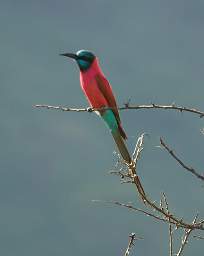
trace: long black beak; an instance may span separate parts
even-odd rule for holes
[[[76,60],[78,57],[76,54],[70,53],[63,53],[59,55],[62,56],[63,56],[71,58]]]

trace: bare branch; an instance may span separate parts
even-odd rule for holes
[[[164,208],[162,202],[159,207],[155,202],[148,198],[147,194],[145,192],[144,188],[141,183],[139,176],[137,174],[136,165],[143,147],[144,141],[144,134],[142,134],[138,139],[133,155],[136,156],[135,161],[132,158],[131,164],[127,163],[121,162],[124,166],[125,170],[126,169],[128,168],[128,172],[126,175],[126,179],[129,175],[129,179],[128,183],[132,183],[136,186],[137,190],[145,205],[151,208],[158,213],[162,215],[161,216],[157,216],[156,217],[157,219],[173,224],[177,227],[181,227],[187,229],[197,229],[204,230],[203,221],[199,222],[195,224],[190,224],[183,221],[183,219],[178,218],[171,213],[167,209],[167,204]],[[144,213],[145,214],[150,216],[155,217],[154,213],[151,215],[146,213],[142,210],[140,209],[139,211]],[[128,207],[124,205],[122,205],[118,203],[118,205]],[[132,206],[127,206],[129,207],[127,208],[132,208]],[[120,171],[123,170],[121,166]]]
[[[108,174],[113,174],[119,176],[121,176],[119,177],[123,180],[125,178],[130,178],[129,174],[125,172],[112,170],[108,172],[110,173]]]
[[[71,111],[78,112],[93,112],[93,110],[89,111],[89,109],[87,108],[74,108],[59,106],[55,106],[43,104],[37,104],[39,105],[34,105],[34,107],[39,108],[44,108],[54,110],[67,111],[67,112]]]
[[[199,115],[200,119],[201,118],[204,116],[204,112],[201,111],[194,108],[183,107],[181,106],[176,106],[175,104],[167,105],[151,104],[149,105],[132,105],[125,108],[123,108],[120,110],[127,109],[155,109],[172,110],[176,110],[180,112],[189,112]]]
[[[169,255],[172,256],[173,256],[173,234],[172,225],[173,224],[169,223]]]
[[[134,151],[132,155],[132,158],[135,164],[135,169],[137,164],[137,163],[140,157],[142,150],[143,150],[144,138],[145,133],[144,133],[140,135],[137,141]]]
[[[144,214],[149,217],[151,217],[157,220],[165,222],[167,222],[169,221],[161,217],[151,213],[142,209],[138,208],[135,207],[130,204],[127,204],[121,203],[117,201],[110,201],[105,203],[110,203],[120,206],[127,208],[134,211],[140,212]]]
[[[122,203],[117,201],[112,201],[96,200],[92,200],[92,202],[98,202],[114,204],[118,206],[124,207],[134,211],[142,213],[147,216],[150,217],[151,217],[159,221],[160,221],[173,224],[179,228],[179,227],[192,229],[192,230],[196,229],[200,230],[204,230],[203,226],[199,222],[195,224],[188,224],[184,222],[183,221],[182,219],[178,219],[169,213],[169,214],[165,212],[159,208],[159,212],[165,217],[161,217],[157,215],[147,211],[140,208],[134,207],[133,205],[129,204]]]
[[[169,255],[172,256],[173,256],[173,231],[171,221],[169,217]],[[166,194],[162,193],[165,204],[165,207],[168,214],[170,214],[169,210],[169,206],[165,195]]]
[[[135,234],[136,233],[132,233],[129,235],[129,239],[128,246],[124,255],[125,256],[129,256],[131,248],[134,246]]]
[[[145,133],[142,134],[142,135],[138,137],[134,151],[132,155],[132,159],[131,163],[125,163],[125,164],[128,168],[129,173],[130,177],[131,178],[133,183],[135,183],[137,189],[142,200],[145,205],[146,201],[146,197],[144,189],[142,185],[139,177],[137,174],[137,169],[136,169],[138,161],[140,157],[142,150],[143,150],[144,138]]]
[[[119,107],[118,110],[133,110],[152,109],[173,110],[176,111],[174,110],[181,112],[189,112],[198,115],[201,119],[204,115],[204,112],[196,109],[195,108],[191,108],[179,106],[174,105],[176,104],[166,105],[153,104],[145,105],[131,105],[128,103],[127,103],[123,106],[125,107]],[[95,108],[74,108],[59,106],[55,106],[43,104],[40,104],[33,106],[39,108],[44,108],[56,110],[67,111],[86,112],[92,112],[104,109],[111,109],[109,108],[101,108],[97,109]]]
[[[187,229],[184,231],[184,235],[181,242],[181,245],[177,254],[175,255],[178,256],[182,255],[184,248],[187,244],[188,243],[188,239],[190,235],[193,230],[194,229]],[[196,220],[197,222],[198,215],[196,215],[192,223],[192,224],[196,224]]]
[[[175,154],[172,149],[171,150],[167,144],[166,144],[162,138],[160,138],[160,142],[161,144],[169,153],[183,168],[190,172],[198,178],[204,181],[204,176],[200,174],[193,168],[188,166],[181,161]]]
[[[183,219],[180,219],[173,215],[174,214],[169,213],[164,209],[161,207],[157,206],[155,202],[153,202],[148,198],[147,198],[146,194],[144,195],[142,195],[145,201],[145,204],[152,208],[156,211],[163,215],[163,216],[167,218],[168,222],[176,225],[177,228],[180,227],[188,229],[192,229],[193,230],[195,229],[204,230],[203,221],[198,222],[194,224],[189,224],[183,221]],[[139,192],[140,194],[140,191]]]
[[[190,230],[185,230],[184,235],[181,242],[181,247],[179,249],[178,253],[175,255],[178,256],[182,255],[182,253],[186,244],[187,244],[188,240],[189,237],[191,232],[192,232],[192,229],[188,229]]]

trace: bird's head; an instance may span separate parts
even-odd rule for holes
[[[77,63],[81,71],[83,71],[88,70],[91,65],[96,57],[95,56],[92,52],[85,50],[80,50],[76,53],[64,53],[59,55],[63,56],[68,57],[73,59],[76,60]]]

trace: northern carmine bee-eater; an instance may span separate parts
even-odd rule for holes
[[[80,81],[81,87],[89,102],[92,108],[97,109],[96,113],[100,115],[106,123],[110,130],[120,153],[122,157],[128,165],[132,164],[131,158],[125,143],[127,137],[122,127],[117,105],[112,89],[108,81],[104,75],[99,65],[98,59],[92,52],[85,50],[81,50],[76,53],[64,53],[60,55],[68,57],[74,59],[77,63],[79,67],[80,71]],[[144,197],[145,193],[138,176],[134,177],[138,191],[144,203],[145,203]]]
[[[92,52],[85,50],[79,50],[76,54],[72,53],[64,53],[59,55],[68,57],[74,59],[77,63],[79,67],[80,71],[80,81],[81,87],[89,102],[92,108],[99,109],[97,113],[101,116],[108,126],[110,130],[117,145],[119,151],[124,160],[128,163],[131,163],[131,158],[124,141],[127,137],[122,127],[116,101],[111,87],[108,81],[104,75],[99,65],[98,59]]]

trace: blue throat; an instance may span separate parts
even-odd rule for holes
[[[89,62],[85,60],[79,59],[77,59],[77,63],[81,71],[85,71],[89,69],[92,63],[93,62]]]

